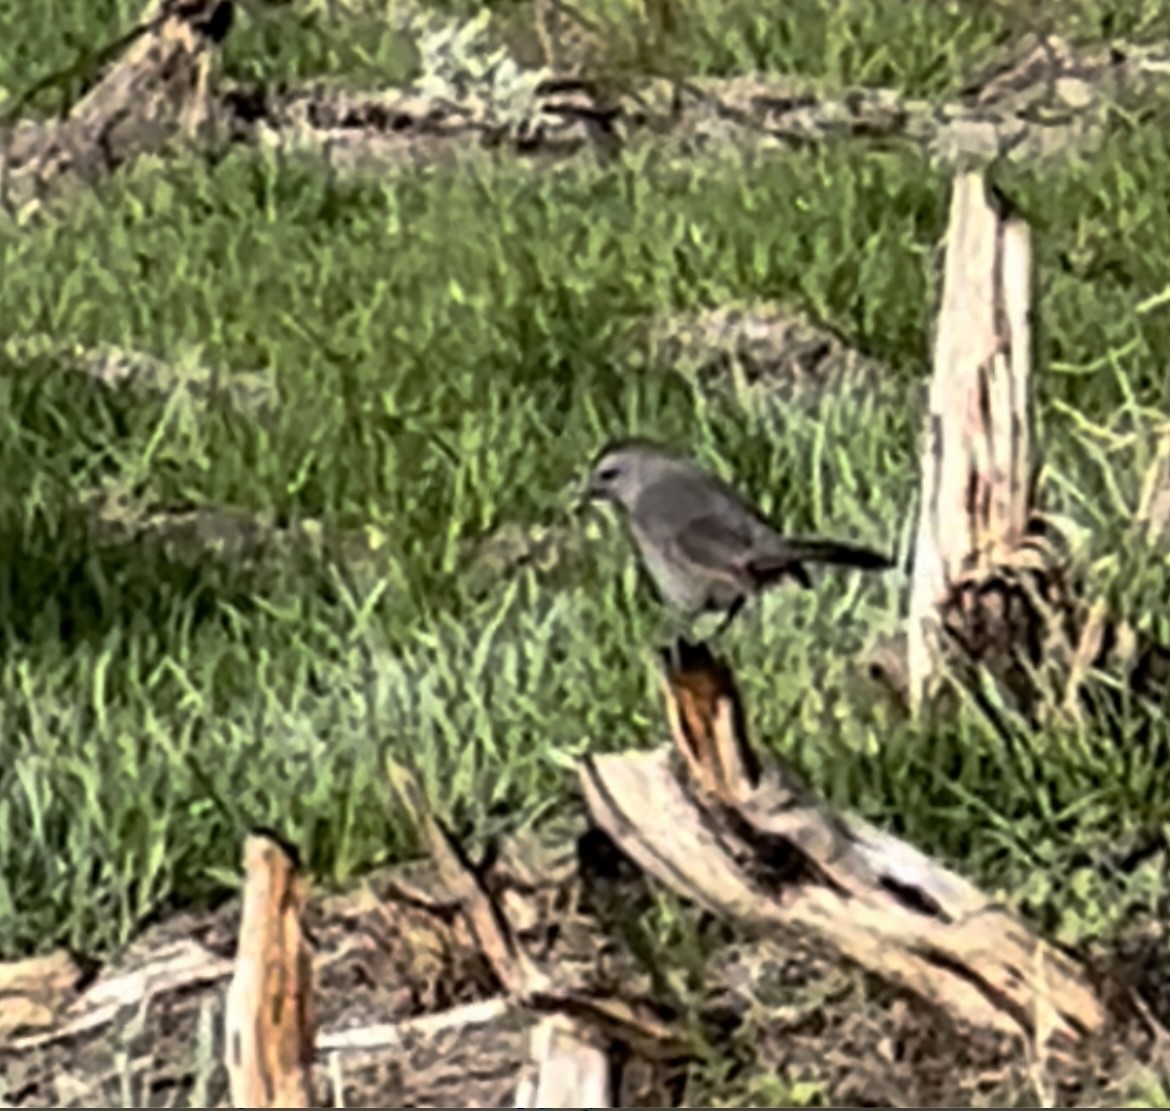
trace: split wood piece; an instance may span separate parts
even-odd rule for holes
[[[227,991],[225,1025],[226,1056],[233,1106],[248,1108],[279,1107],[310,1107],[314,1030],[312,1010],[311,958],[300,921],[307,892],[290,851],[270,835],[256,834],[247,838],[244,850],[245,881],[238,952],[234,977]]]
[[[555,977],[537,966],[524,951],[504,911],[489,892],[458,842],[420,799],[419,793],[398,773],[398,790],[407,796],[443,885],[459,907],[486,960],[512,1000],[540,1016],[530,1038],[529,1057],[518,1085],[517,1106],[572,1107],[612,1105],[611,1050],[619,1043],[650,1059],[678,1058],[686,1053],[686,1045],[677,1032],[646,1005],[558,984]]]
[[[910,604],[908,657],[911,709],[917,714],[932,686],[942,650],[939,612],[960,576],[976,575],[999,562],[1009,563],[1024,537],[1029,515],[1029,414],[1031,262],[1030,232],[1025,223],[998,211],[981,174],[973,172],[961,175],[954,182],[947,239],[943,290],[921,464],[922,490]]]
[[[581,766],[581,780],[593,820],[647,873],[709,911],[757,931],[791,927],[829,942],[840,954],[973,1026],[1024,1038],[1033,1047],[1060,1054],[1103,1030],[1107,1020],[1104,1004],[1079,964],[1034,936],[1026,925],[961,878],[910,846],[854,817],[839,817],[802,787],[784,766],[762,766],[752,752],[732,674],[703,647],[681,642],[674,653],[664,653],[663,687],[675,746],[694,779],[680,773],[670,749],[590,757]]]
[[[547,1016],[535,1025],[530,1034],[529,1055],[518,1088],[515,1106],[519,1108],[598,1108],[614,1106],[610,1060],[606,1046],[590,1039],[588,1030],[578,1021],[563,1015]]]
[[[210,117],[209,69],[212,49],[229,33],[233,10],[231,0],[153,0],[139,24],[117,44],[128,47],[98,82],[60,121],[42,124],[22,121],[0,129],[0,201],[11,210],[22,211],[81,182],[92,183],[143,153],[161,151],[173,138],[193,135]]]
[[[212,983],[231,973],[231,963],[217,956],[191,938],[173,940],[150,953],[147,958],[127,968],[104,968],[89,986],[60,1012],[61,1024],[44,1023],[45,1028],[31,1031],[0,1045],[0,1050],[23,1051],[48,1045],[91,1032],[117,1020],[128,1012],[141,1012],[157,998]],[[68,979],[67,967],[63,962],[59,972],[63,979]],[[0,1006],[8,1005],[0,989]]]
[[[84,971],[70,953],[64,950],[57,950],[47,954],[0,964],[0,1038],[7,1038],[15,1033],[51,1028],[74,996],[78,985],[84,979]]]

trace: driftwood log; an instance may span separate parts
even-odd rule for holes
[[[730,671],[704,648],[683,643],[664,657],[663,688],[674,744],[655,751],[589,757],[579,773],[593,820],[649,875],[719,916],[756,931],[796,930],[828,942],[839,954],[942,1009],[963,1024],[1024,1039],[1027,1046],[1051,1054],[1068,1053],[1107,1027],[1107,1011],[1084,968],[1040,939],[1019,918],[911,846],[855,818],[836,815],[800,785],[787,767],[763,764],[749,743],[743,710]]]

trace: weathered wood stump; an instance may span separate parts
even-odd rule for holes
[[[867,661],[871,676],[883,682],[911,713],[919,714],[946,690],[978,691],[983,677],[991,677],[1006,703],[1034,723],[1056,714],[1076,719],[1106,696],[1089,681],[1095,671],[1119,671],[1129,689],[1140,696],[1160,696],[1170,675],[1170,653],[1087,597],[1054,521],[1038,504],[1031,434],[1031,250],[1028,226],[1007,212],[978,172],[959,175],[954,184],[947,237],[942,299],[921,455],[921,493],[908,619],[904,632],[875,647]],[[1159,520],[1156,473],[1145,496],[1147,522]]]
[[[1010,588],[990,596],[984,588],[999,566],[1012,566],[1029,522],[1029,485],[1031,336],[1030,323],[1031,250],[1029,228],[996,207],[980,173],[960,175],[953,189],[940,314],[921,463],[921,498],[908,626],[908,674],[910,707],[917,713],[930,691],[944,653],[943,639],[948,611],[961,613],[961,623],[986,631],[985,643],[969,646],[982,656],[994,646],[1011,650],[1019,592]]]
[[[772,932],[795,929],[826,941],[841,955],[940,1008],[961,1023],[1023,1039],[1047,1053],[1076,1053],[1078,1045],[1107,1028],[1106,1009],[1084,968],[1034,935],[1024,922],[963,879],[910,846],[856,818],[837,815],[800,785],[789,768],[761,762],[748,741],[744,713],[730,671],[703,647],[684,643],[664,657],[663,690],[673,735],[673,749],[590,757],[580,767],[580,778],[593,819],[647,874],[713,913],[755,931]]]

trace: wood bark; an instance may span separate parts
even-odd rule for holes
[[[1028,225],[998,210],[980,173],[970,172],[956,178],[952,196],[941,307],[921,462],[921,497],[909,617],[908,660],[911,710],[917,713],[929,693],[942,653],[939,611],[962,576],[977,576],[1001,561],[1010,562],[1024,536],[1029,517],[1030,431],[1028,410],[1031,366],[1031,251]]]
[[[838,815],[809,793],[783,765],[762,763],[748,741],[744,714],[730,671],[704,648],[683,643],[664,660],[663,687],[675,749],[590,757],[581,767],[581,781],[593,819],[649,875],[719,916],[765,934],[791,928],[827,942],[841,955],[940,1008],[961,1023],[1026,1039],[1028,1045],[1063,1053],[1106,1028],[1106,1011],[1084,968],[1037,937],[1024,922],[955,873],[900,840],[856,818]]]
[[[311,1107],[311,1067],[313,1055],[312,972],[310,955],[300,920],[307,891],[287,850],[270,836],[254,835],[247,839],[244,852],[245,882],[239,944],[234,976],[227,992],[225,1050],[234,1107]]]

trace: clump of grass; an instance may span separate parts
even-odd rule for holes
[[[344,5],[308,3],[239,6],[236,28],[225,43],[223,64],[226,73],[234,78],[268,85],[326,78],[351,87],[380,88],[404,85],[420,73],[420,60],[414,34],[395,17],[400,5],[384,1],[376,3],[362,0]]]
[[[131,27],[140,10],[134,0],[97,0],[93,4],[80,0],[51,0],[34,11],[17,4],[5,5],[0,11],[0,91],[0,112],[6,112],[33,85],[52,74],[74,67],[85,68],[85,60],[104,44],[111,42]],[[79,78],[48,90],[24,110],[58,111],[83,91],[79,80],[89,75],[78,73]]]

